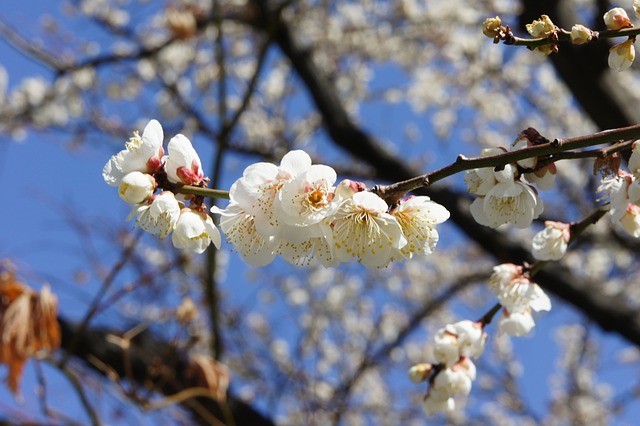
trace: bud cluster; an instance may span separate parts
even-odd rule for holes
[[[172,241],[175,247],[201,253],[213,242],[216,247],[220,246],[221,237],[211,218],[206,212],[206,208],[201,197],[176,193],[182,185],[205,186],[209,179],[204,176],[199,157],[189,140],[184,135],[178,134],[168,142],[168,155],[164,155],[163,139],[164,134],[159,121],[151,120],[145,128],[141,136],[137,131],[125,144],[125,149],[110,158],[103,169],[103,178],[108,185],[118,187],[119,196],[126,202],[134,205],[128,220],[136,217],[136,226],[161,239],[172,233]]]
[[[414,365],[408,372],[410,378],[415,384],[429,380],[430,387],[424,398],[424,409],[429,415],[438,412],[453,412],[456,406],[454,397],[460,395],[465,396],[470,393],[473,381],[476,377],[476,368],[471,359],[480,357],[483,353],[487,335],[484,331],[482,323],[465,320],[453,324],[449,324],[438,331],[435,337],[434,355],[436,364],[422,363]]]

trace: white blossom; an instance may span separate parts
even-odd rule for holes
[[[172,235],[172,243],[177,248],[190,250],[196,253],[202,253],[212,242],[216,248],[220,248],[221,238],[220,231],[218,230],[210,216],[204,213],[185,208],[181,212]]]
[[[536,234],[532,241],[532,255],[539,260],[559,260],[565,255],[570,238],[570,225],[558,222],[546,221],[544,229]]]
[[[399,205],[390,212],[398,221],[407,240],[407,244],[399,250],[409,259],[413,253],[421,255],[429,255],[433,252],[439,239],[439,235],[435,225],[442,223],[448,219],[450,215],[449,211],[443,206],[432,201],[426,196],[412,196],[405,200],[400,201]]]
[[[395,250],[399,250],[406,245],[407,241],[396,218],[386,212],[388,207],[384,200],[372,192],[365,191],[356,193],[342,203],[333,218],[332,224],[334,232],[335,253],[339,260],[347,261],[355,257],[367,267],[378,268],[386,266],[390,262]]]
[[[173,193],[169,191],[165,191],[155,196],[150,203],[146,203],[135,206],[128,218],[128,220],[136,216],[136,225],[153,235],[155,235],[162,239],[169,235],[174,229],[180,215],[180,206]]]
[[[249,214],[238,204],[234,202],[230,202],[224,210],[214,206],[210,209],[212,213],[221,215],[220,222],[220,228],[225,235],[227,240],[237,249],[247,263],[254,266],[264,266],[272,262],[275,258],[273,237],[265,237],[257,231],[255,224],[255,216]]]
[[[102,173],[104,181],[111,186],[119,186],[120,182],[125,175],[131,172],[136,171],[153,174],[160,168],[164,152],[163,145],[163,131],[160,123],[156,120],[151,120],[144,129],[142,136],[135,132],[133,137],[128,140],[125,144],[125,149],[110,158],[104,167]]]
[[[531,314],[531,310],[527,309],[523,311],[510,312],[505,309],[503,309],[498,321],[498,329],[499,335],[505,334],[517,337],[525,335],[531,331],[535,325],[535,322]]]

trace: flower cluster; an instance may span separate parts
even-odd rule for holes
[[[608,192],[610,203],[610,215],[612,223],[621,225],[624,230],[635,238],[640,238],[640,141],[637,141],[632,144],[633,149],[628,164],[631,173],[619,169],[616,176],[603,179],[597,192]]]
[[[556,33],[557,29],[555,25],[547,15],[542,15],[539,20],[535,20],[530,24],[526,24],[526,28],[530,35],[535,38],[553,37]],[[547,44],[536,47],[535,51],[539,52],[545,55],[548,55],[553,52],[557,52],[559,48],[554,44]]]
[[[296,150],[288,153],[283,157],[279,166],[264,162],[251,165],[244,170],[243,176],[234,183],[230,190],[230,204],[224,209],[212,208],[212,212],[221,215],[220,228],[228,239],[249,264],[259,266],[269,264],[278,254],[292,264],[307,264],[313,259],[328,267],[356,258],[358,262],[373,268],[385,267],[391,262],[410,258],[414,255],[427,255],[433,252],[439,238],[435,225],[449,219],[449,212],[442,206],[423,196],[410,197],[390,206],[376,194],[365,190],[365,184],[344,180],[334,187],[337,177],[333,168],[323,165],[312,165],[310,157],[304,151]]]
[[[423,363],[414,365],[408,372],[411,380],[415,383],[429,381],[430,387],[424,399],[424,410],[429,414],[437,412],[452,412],[455,408],[454,396],[461,395],[465,396],[469,394],[473,381],[476,377],[476,367],[469,357],[478,358],[483,352],[487,336],[483,329],[482,323],[465,320],[453,324],[449,324],[438,331],[435,337],[435,345],[434,350],[435,364]]]
[[[134,205],[128,220],[136,217],[136,225],[153,235],[163,239],[173,232],[172,241],[175,247],[201,253],[213,242],[216,247],[220,246],[221,236],[207,212],[202,197],[181,194],[177,197],[175,193],[182,185],[205,186],[208,180],[203,173],[200,160],[190,141],[184,135],[178,134],[168,142],[168,155],[164,155],[163,141],[164,134],[159,121],[151,120],[145,128],[141,136],[136,131],[125,145],[125,149],[110,158],[104,167],[102,172],[105,182],[111,186],[118,187],[118,193],[125,202]]]
[[[478,223],[495,228],[506,223],[512,223],[520,228],[526,228],[543,212],[543,204],[537,193],[534,184],[540,189],[549,189],[553,184],[556,172],[555,165],[551,163],[543,167],[538,167],[538,158],[527,158],[511,164],[507,164],[501,168],[480,168],[466,171],[464,180],[468,187],[468,192],[477,196],[470,208],[471,214]],[[512,150],[517,150],[528,146],[532,143],[525,137],[519,136],[512,145]],[[506,151],[502,148],[489,148],[482,151],[482,156],[500,155]]]
[[[538,285],[531,281],[529,277],[524,274],[522,266],[511,264],[502,264],[494,267],[489,283],[491,291],[495,294],[503,308],[498,323],[499,333],[515,336],[522,336],[532,330],[535,325],[531,312],[548,311],[552,308],[550,299]]]

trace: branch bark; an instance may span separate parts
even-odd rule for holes
[[[118,378],[127,380],[141,387],[169,396],[188,389],[198,387],[196,380],[188,375],[187,356],[173,345],[158,338],[148,331],[143,331],[131,339],[130,346],[126,349],[121,345],[116,344],[111,336],[121,336],[120,331],[94,328],[88,330],[63,318],[59,318],[62,335],[62,348],[102,375],[115,374]],[[187,399],[181,402],[199,424],[210,425],[212,416],[223,424],[229,424],[227,417],[230,412],[234,425],[274,426],[273,421],[263,415],[251,406],[228,392],[225,403],[216,402],[209,398],[200,396]],[[108,370],[97,367],[104,365]]]

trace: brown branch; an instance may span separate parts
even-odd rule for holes
[[[147,330],[141,332],[131,338],[127,346],[119,345],[113,336],[125,335],[115,330],[89,328],[59,318],[62,335],[62,348],[71,355],[81,360],[100,375],[107,375],[107,367],[110,373],[134,382],[139,386],[169,396],[177,395],[186,390],[200,387],[196,380],[188,374],[188,362],[187,355],[171,344],[163,341]],[[272,421],[232,394],[228,392],[226,403],[215,401],[199,392],[195,392],[193,397],[179,401],[183,406],[190,411],[196,421],[201,424],[210,424],[211,415],[226,425],[226,411],[229,410],[235,423],[239,425],[274,426]],[[98,364],[105,366],[99,369]]]

